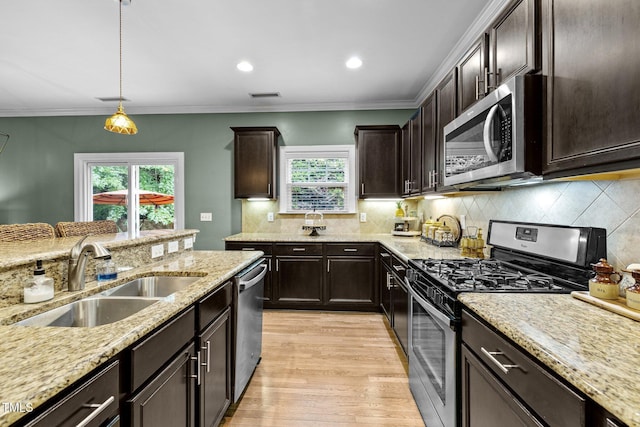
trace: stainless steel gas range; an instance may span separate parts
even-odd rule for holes
[[[491,220],[486,243],[492,246],[490,260],[466,259],[411,259],[405,280],[410,293],[409,352],[409,373],[410,387],[426,425],[430,427],[456,427],[460,425],[459,367],[459,354],[462,307],[456,296],[462,292],[503,292],[568,293],[574,290],[585,290],[591,273],[591,264],[606,256],[606,229],[590,227],[576,227]]]

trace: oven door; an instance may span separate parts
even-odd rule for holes
[[[406,280],[410,295],[409,350],[409,376],[410,388],[426,425],[430,427],[448,427],[457,426],[456,406],[456,333],[450,326],[453,320],[419,295],[411,286],[410,282]]]

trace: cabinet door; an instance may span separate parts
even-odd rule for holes
[[[179,354],[147,385],[143,388],[128,401],[130,416],[130,425],[134,427],[164,427],[195,426],[195,400],[196,374],[193,345],[189,345]]]
[[[486,71],[488,67],[487,58],[487,37],[484,33],[481,38],[472,46],[457,66],[458,84],[458,103],[460,112],[464,111],[475,102],[483,97],[485,93],[485,83],[484,85]]]
[[[640,121],[637,116],[640,109],[640,80],[637,75],[640,65],[640,48],[638,28],[640,28],[640,3],[636,0],[621,0],[614,2],[591,0],[542,0],[543,49],[543,72],[547,77],[545,162],[543,173],[551,177],[634,168],[640,167]]]
[[[390,267],[383,265],[380,270],[379,280],[380,288],[380,306],[387,319],[393,328],[392,303],[392,275],[390,271]]]
[[[280,134],[277,128],[273,127],[261,128],[242,128],[232,127],[235,133],[234,138],[234,198],[240,198],[259,197],[274,198],[276,193],[276,161],[277,139]]]
[[[406,356],[407,354],[409,337],[409,295],[407,290],[401,280],[395,276],[392,294],[393,302],[392,301],[393,311],[393,329]]]
[[[199,390],[200,418],[199,426],[204,427],[218,426],[231,402],[231,332],[230,311],[228,307],[223,314],[199,336],[199,342],[201,354],[201,382]]]
[[[359,171],[359,198],[382,197],[397,197],[400,193],[401,172],[400,168],[401,148],[401,135],[399,126],[356,126],[355,132]]]
[[[493,89],[513,76],[539,70],[539,46],[536,16],[536,6],[537,0],[518,0],[493,23],[490,32],[490,48],[489,52],[491,73],[487,88]]]
[[[323,300],[323,277],[324,273],[322,257],[284,257],[278,256],[276,259],[276,273],[273,291],[274,302],[279,307],[290,307],[317,306],[322,304]]]
[[[421,177],[422,167],[421,163],[422,159],[421,122],[421,113],[419,109],[406,124],[402,128],[402,160],[401,164],[402,174],[402,187],[401,196],[406,197],[420,194],[421,188]]]
[[[427,193],[435,191],[436,184],[437,142],[436,93],[434,92],[426,99],[421,108],[422,122],[421,120],[422,131],[421,129],[422,144],[421,167],[422,171],[421,178],[422,184],[421,193]]]
[[[327,278],[326,283],[327,307],[333,309],[340,309],[338,308],[372,310],[377,307],[375,271],[375,258],[345,257],[328,257],[327,262]]]
[[[523,426],[540,427],[544,425],[534,417],[518,399],[492,375],[474,355],[463,344],[461,354],[461,377],[462,399],[462,427],[483,426]]]
[[[438,102],[436,111],[437,123],[437,149],[438,153],[437,174],[437,182],[444,183],[444,172],[445,168],[444,155],[444,127],[457,116],[456,97],[456,70],[453,70],[450,75],[443,80],[436,89]],[[437,191],[449,191],[454,189],[454,187],[447,187],[437,184]]]

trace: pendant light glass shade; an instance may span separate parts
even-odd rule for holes
[[[120,47],[119,56],[120,61],[119,63],[120,67],[119,72],[120,72],[119,89],[119,104],[116,113],[110,117],[106,119],[104,129],[111,132],[128,135],[135,135],[138,131],[137,127],[131,118],[128,117],[123,108],[122,103],[123,98],[122,95],[122,8],[123,0],[119,0],[119,49]]]
[[[116,113],[110,117],[106,119],[104,129],[108,131],[121,134],[133,135],[138,133],[137,127],[133,121],[128,117],[123,108],[122,103],[120,103]]]

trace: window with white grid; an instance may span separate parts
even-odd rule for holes
[[[280,147],[280,213],[304,213],[312,211],[327,213],[353,213],[355,209],[355,192],[354,179],[355,151],[353,146],[297,146],[295,147]]]

